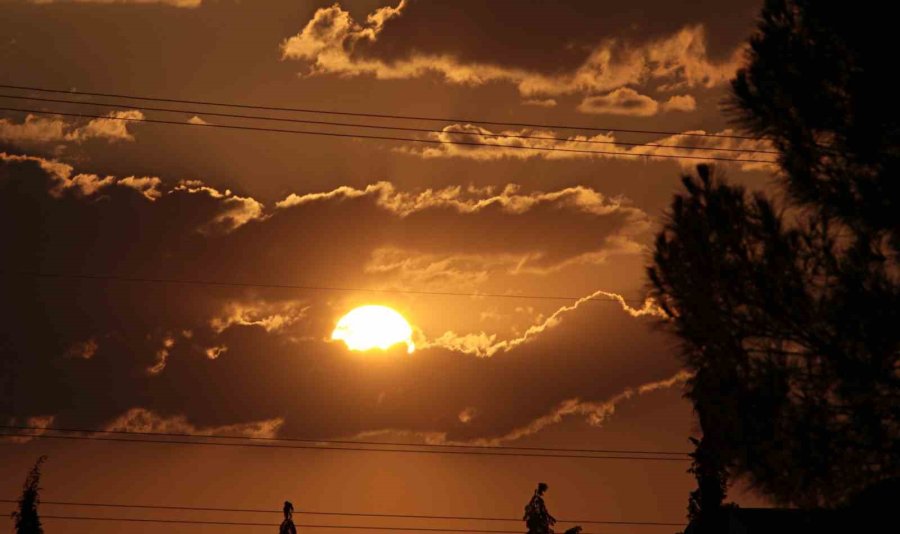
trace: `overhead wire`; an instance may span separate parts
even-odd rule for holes
[[[10,425],[0,425],[0,429],[15,430],[48,431],[75,433],[111,434],[163,437],[180,437],[245,440],[253,441],[287,442],[354,445],[396,446],[444,449],[448,448],[463,449],[517,450],[567,453],[572,452],[583,453],[612,454],[680,455],[687,456],[689,452],[675,451],[617,449],[586,449],[551,447],[514,446],[496,445],[412,443],[350,440],[309,439],[286,437],[237,436],[233,435],[137,431],[104,429],[99,430],[76,428],[68,428]]]
[[[693,132],[678,132],[658,130],[647,130],[578,125],[548,124],[500,121],[485,119],[423,116],[341,111],[307,108],[272,106],[265,105],[156,97],[115,93],[80,91],[22,85],[0,84],[0,88],[27,91],[124,99],[182,104],[215,106],[239,109],[333,115],[400,120],[410,120],[436,122],[460,122],[500,126],[604,132],[614,132],[657,135],[681,135],[693,137],[705,137],[729,139],[752,140],[758,141],[763,139],[758,137],[727,134],[717,134]]]
[[[268,514],[281,513],[283,510],[267,509],[210,507],[134,504],[83,502],[61,501],[50,501],[41,499],[41,504],[46,505],[132,509],[141,509],[175,511],[219,512],[234,513],[261,513]],[[347,512],[332,512],[301,510],[294,510],[295,515],[310,515],[402,519],[414,519],[476,521],[521,522],[522,518],[510,518],[475,516],[436,515]],[[557,519],[562,523],[616,525],[654,525],[677,526],[683,523],[614,520],[562,519]],[[17,503],[18,501],[11,499],[0,499],[4,503]]]
[[[45,515],[41,514],[40,519],[108,521],[174,524],[209,525],[228,526],[252,526],[279,527],[278,523],[268,523],[224,521],[173,519],[135,518],[120,518],[89,516],[71,516]],[[478,529],[419,527],[391,526],[308,524],[296,524],[296,528],[311,528],[361,530],[384,530],[422,532],[449,532],[483,534],[522,534],[521,530]],[[637,525],[652,526],[683,526],[683,523],[628,522],[620,524],[631,526]],[[620,523],[607,523],[607,525],[614,525]],[[587,531],[580,534],[592,534]]]
[[[396,141],[436,145],[454,145],[521,150],[601,155],[611,155],[625,157],[714,161],[749,163],[777,164],[776,160],[766,160],[734,158],[726,158],[714,156],[698,156],[648,153],[644,154],[616,151],[591,150],[560,147],[541,147],[518,145],[499,145],[475,142],[440,139],[426,139],[363,134],[275,128],[230,124],[220,124],[127,117],[118,117],[103,115],[20,108],[0,107],[0,111],[6,111],[120,121],[124,122],[160,124],[187,127],[196,127],[263,132],[359,139]]]
[[[611,297],[559,296],[555,295],[453,292],[445,291],[425,291],[382,288],[369,288],[311,285],[302,285],[252,282],[221,281],[185,278],[170,278],[109,275],[98,275],[75,273],[58,273],[31,271],[20,271],[0,269],[0,274],[39,278],[49,278],[155,284],[192,285],[270,289],[282,289],[316,291],[353,292],[366,292],[371,293],[458,297],[541,300],[566,301],[581,301],[623,303],[634,305],[644,305],[647,300],[630,299]]]
[[[113,521],[151,523],[231,526],[254,526],[279,527],[278,523],[197,520],[179,519],[135,518],[84,516],[58,516],[41,514],[40,519],[88,520],[97,521]],[[379,526],[345,525],[313,524],[296,524],[296,528],[315,528],[361,530],[386,530],[432,532],[461,532],[487,534],[521,534],[521,531],[503,530],[476,529],[433,528],[423,527]]]
[[[298,449],[332,451],[371,452],[408,454],[433,454],[475,456],[549,458],[643,461],[689,461],[689,458],[666,456],[639,456],[572,454],[479,451],[471,450],[453,450],[407,449],[375,447],[319,446],[309,444],[259,443],[222,442],[199,440],[152,439],[99,436],[54,435],[43,433],[1,432],[0,437],[97,441],[124,443],[136,443],[205,446],[280,449]],[[84,430],[84,433],[91,433],[91,430]]]
[[[96,106],[110,108],[130,108],[142,111],[149,111],[173,113],[182,113],[188,115],[202,115],[215,117],[282,122],[317,125],[374,129],[422,133],[497,138],[541,140],[565,143],[614,145],[659,148],[679,150],[700,150],[716,152],[729,152],[745,154],[765,154],[778,155],[777,151],[746,148],[709,147],[671,144],[645,143],[591,139],[577,139],[526,134],[490,133],[468,131],[444,130],[358,123],[351,123],[255,115],[248,115],[200,110],[192,110],[152,107],[148,106],[136,106],[126,103],[108,103],[46,98],[0,94],[0,98],[69,104],[84,106]],[[490,145],[502,148],[507,145]]]

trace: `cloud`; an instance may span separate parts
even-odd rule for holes
[[[629,254],[640,250],[632,240],[650,229],[648,214],[630,205],[628,199],[608,197],[590,187],[574,186],[552,191],[524,191],[516,184],[485,188],[453,186],[437,189],[401,191],[389,182],[378,182],[361,188],[343,186],[327,192],[291,195],[276,203],[276,215],[294,209],[312,210],[316,204],[327,202],[334,205],[347,205],[347,210],[360,203],[373,203],[379,210],[391,215],[404,239],[375,246],[364,264],[366,273],[400,276],[406,287],[447,287],[458,281],[457,289],[475,287],[491,273],[532,274],[549,274],[555,269],[578,264],[603,263],[611,254]],[[597,234],[580,233],[567,236],[566,240],[543,241],[539,246],[531,236],[568,224],[593,226]],[[412,228],[432,229],[426,238]],[[442,235],[442,243],[435,242],[432,235]],[[606,223],[613,226],[615,231],[602,230]],[[583,244],[577,251],[572,248],[576,241]]]
[[[111,140],[121,140],[134,141],[133,135],[127,130],[128,120],[140,120],[144,119],[143,113],[137,110],[129,110],[127,111],[114,111],[107,114],[105,118],[92,119],[84,126],[76,129],[71,135],[74,140],[81,141],[92,138],[97,138]],[[115,120],[117,119],[128,119],[126,120]]]
[[[229,232],[253,220],[262,218],[264,206],[253,198],[237,196],[227,189],[223,192],[195,181],[183,181],[167,191],[161,190],[162,180],[157,177],[142,177],[132,176],[121,178],[85,173],[76,173],[71,165],[55,160],[34,156],[10,154],[5,152],[0,152],[0,163],[11,164],[33,163],[45,171],[50,181],[49,194],[54,197],[61,198],[68,192],[76,192],[79,196],[88,197],[111,193],[111,186],[137,191],[145,200],[152,202],[159,200],[165,195],[198,195],[214,201],[216,208],[209,218],[194,229],[204,233]]]
[[[47,117],[28,114],[21,123],[16,123],[8,119],[0,119],[0,139],[14,143],[29,144],[35,144],[69,142],[79,143],[92,139],[103,139],[109,142],[124,141],[134,141],[134,137],[128,129],[128,121],[119,119],[140,120],[144,118],[143,113],[137,110],[112,111],[104,116],[106,117],[93,119],[79,126],[72,123],[61,117]]]
[[[268,332],[273,332],[281,330],[301,319],[305,316],[308,308],[300,303],[292,301],[274,303],[261,300],[250,302],[243,302],[231,301],[225,305],[221,315],[212,318],[209,322],[210,327],[218,334],[233,326],[257,326]],[[215,358],[206,353],[211,358]]]
[[[382,429],[365,431],[348,438],[354,440],[367,440],[389,436],[395,439],[403,438],[431,445],[453,445],[502,446],[536,434],[547,428],[560,423],[568,417],[582,416],[587,424],[598,427],[612,417],[619,405],[642,395],[682,385],[692,377],[692,373],[682,370],[669,377],[627,388],[602,401],[587,401],[576,398],[563,400],[548,412],[523,425],[498,436],[468,439],[452,438],[448,432],[435,431],[425,432],[417,432],[400,429]],[[478,413],[476,407],[466,407],[456,416],[462,424],[470,424]]]
[[[662,104],[661,108],[666,111],[677,111],[688,112],[696,110],[696,101],[692,95],[672,95],[667,101]]]
[[[545,99],[526,99],[522,101],[522,104],[525,105],[541,107],[554,107],[558,105],[556,99],[550,98]]]
[[[464,423],[468,423],[474,419],[477,414],[477,410],[473,407],[467,407],[459,413],[458,418],[460,422]]]
[[[205,350],[205,354],[209,359],[214,360],[218,358],[222,354],[228,350],[228,346],[223,345],[216,346],[210,347]]]
[[[554,205],[560,207],[568,207],[596,215],[605,215],[629,209],[619,200],[606,197],[597,191],[583,186],[575,186],[551,192],[538,191],[523,193],[517,184],[508,184],[500,188],[465,188],[461,186],[450,186],[440,189],[429,188],[416,192],[399,192],[392,183],[381,181],[361,189],[343,186],[326,193],[314,193],[303,195],[291,194],[275,205],[279,208],[288,208],[326,199],[353,198],[373,196],[379,206],[404,217],[414,213],[432,209],[449,208],[464,214],[472,214],[492,208],[497,208],[507,213],[522,214],[541,205]]]
[[[80,358],[88,360],[94,356],[99,348],[99,345],[95,338],[92,337],[84,341],[74,342],[65,353],[66,356],[72,358]]]
[[[182,192],[193,195],[204,195],[220,201],[221,210],[213,219],[200,227],[202,232],[231,231],[251,221],[263,218],[264,205],[251,197],[242,197],[235,195],[227,188],[223,193],[196,180],[181,181],[171,192]]]
[[[175,345],[175,338],[169,335],[167,335],[162,341],[162,345],[155,353],[155,362],[147,368],[147,372],[152,375],[158,375],[166,368],[167,362],[172,349]]]
[[[157,177],[139,177],[131,176],[120,179],[114,183],[119,186],[128,187],[140,192],[147,200],[154,201],[160,198],[163,195],[159,188],[162,183],[161,179]]]
[[[465,62],[452,55],[411,52],[403,59],[388,61],[358,53],[357,44],[371,43],[379,39],[388,21],[401,15],[408,5],[402,1],[395,7],[383,7],[370,14],[365,23],[358,23],[338,4],[319,9],[299,33],[281,42],[282,59],[302,60],[310,66],[307,75],[332,74],[345,77],[368,75],[380,79],[410,79],[433,75],[441,76],[447,83],[475,86],[493,82],[502,82],[514,84],[525,99],[573,94],[588,94],[611,91],[628,85],[656,82],[668,89],[687,87],[712,87],[723,83],[733,75],[742,60],[741,49],[735,50],[729,58],[716,63],[708,57],[705,31],[702,25],[688,26],[669,36],[638,45],[607,40],[596,45],[578,68],[555,75],[489,63]]]
[[[364,272],[389,277],[397,287],[428,287],[433,290],[478,292],[480,286],[499,275],[510,277],[537,276],[546,277],[567,269],[584,265],[597,266],[605,264],[613,257],[646,254],[646,247],[634,240],[650,228],[650,222],[643,223],[637,215],[634,220],[616,236],[611,236],[599,244],[599,249],[586,251],[559,261],[548,262],[544,255],[538,251],[521,254],[469,254],[425,253],[400,247],[384,247],[373,250],[364,267]]]
[[[218,284],[158,283],[104,279],[67,284],[77,292],[59,290],[63,280],[11,277],[0,279],[0,292],[13,313],[0,335],[0,356],[14,380],[0,388],[0,417],[55,416],[59,426],[103,429],[137,407],[165,420],[179,417],[199,431],[281,418],[285,435],[319,437],[345,435],[381,428],[447,433],[447,439],[478,439],[504,435],[556,409],[565,399],[607,399],[627,385],[648,383],[678,370],[664,335],[647,327],[657,318],[629,302],[573,303],[527,302],[534,310],[513,313],[516,301],[379,293],[377,299],[404,312],[434,346],[399,359],[389,350],[383,358],[363,358],[325,339],[339,316],[355,305],[372,302],[374,293],[326,291]],[[1,234],[0,243],[14,271],[327,287],[359,287],[422,290],[484,270],[471,292],[554,294],[566,287],[600,283],[589,268],[578,274],[592,277],[570,283],[552,269],[576,261],[593,261],[648,226],[649,216],[626,201],[585,186],[539,190],[517,187],[404,188],[389,182],[296,192],[282,208],[200,182],[167,183],[80,172],[70,164],[39,157],[0,153],[0,226],[17,229]],[[251,219],[211,231],[210,222],[250,206]],[[100,345],[90,358],[60,356],[92,337]],[[515,316],[514,325],[481,323],[481,308]],[[469,406],[478,411],[466,424],[458,415]],[[95,376],[109,377],[110,387],[97,391]],[[405,279],[420,275],[418,288]],[[33,354],[26,364],[14,355]],[[43,386],[41,397],[27,394]]]
[[[8,418],[4,424],[11,426],[20,426],[37,428],[35,430],[23,430],[22,432],[38,436],[46,434],[46,429],[52,426],[55,419],[54,415],[32,416],[21,422],[15,418]],[[35,438],[29,437],[20,437],[0,437],[0,443],[4,442],[21,444],[31,442]]]
[[[68,3],[82,3],[105,4],[158,4],[182,8],[194,8],[198,7],[202,4],[203,0],[29,0],[30,3],[39,4]]]
[[[626,87],[622,87],[607,94],[585,97],[576,109],[580,112],[594,114],[608,114],[646,117],[657,114],[660,105],[652,97],[640,94],[636,91]]]
[[[683,384],[693,376],[690,372],[682,370],[670,377],[660,380],[641,384],[634,388],[627,388],[621,392],[601,402],[589,401],[583,401],[577,398],[565,400],[549,413],[540,417],[521,427],[515,429],[502,436],[487,440],[480,440],[478,444],[491,445],[497,445],[514,441],[537,433],[549,426],[560,423],[564,418],[577,415],[582,416],[590,426],[601,426],[607,419],[613,415],[617,406],[623,402],[634,397]]]
[[[599,290],[587,296],[580,298],[570,305],[562,306],[543,320],[531,326],[519,337],[500,341],[496,340],[497,336],[483,333],[459,335],[452,331],[448,331],[435,339],[416,342],[420,350],[431,348],[441,348],[456,352],[475,355],[481,357],[490,357],[500,352],[508,352],[530,341],[536,336],[560,324],[566,314],[573,312],[586,303],[598,300],[611,300],[617,302],[626,313],[633,317],[653,316],[665,319],[666,315],[652,299],[647,299],[640,308],[634,308],[619,294]]]
[[[618,115],[644,117],[654,116],[663,111],[674,111],[688,112],[696,110],[696,101],[692,95],[674,95],[664,102],[660,103],[651,97],[641,94],[631,88],[623,87],[607,94],[590,96],[585,97],[576,109],[582,113]]]
[[[207,435],[224,435],[242,437],[267,438],[277,438],[279,428],[284,424],[284,419],[280,417],[259,421],[219,426],[200,427],[189,422],[185,416],[179,415],[165,417],[145,408],[134,408],[129,410],[105,425],[104,430],[111,431],[117,431],[157,433],[187,434],[200,436]]]
[[[582,135],[562,137],[552,131],[533,129],[503,130],[495,132],[482,127],[469,124],[453,124],[444,127],[439,133],[428,134],[427,138],[444,144],[400,147],[394,151],[426,159],[435,158],[459,158],[486,161],[509,159],[540,159],[553,160],[576,159],[612,159],[641,160],[640,156],[683,156],[677,160],[682,166],[691,167],[704,161],[721,165],[737,165],[743,170],[771,170],[775,168],[771,162],[773,154],[739,152],[745,150],[774,150],[768,141],[705,136],[708,132],[704,130],[691,130],[650,141],[643,145],[625,146],[616,144],[617,138],[612,134]],[[727,136],[739,134],[731,129],[725,129],[711,134]],[[746,162],[718,162],[716,158],[741,159]],[[484,146],[451,144],[460,141],[471,143],[479,143]],[[653,158],[646,161],[661,161],[665,158]],[[527,140],[517,136],[527,135],[533,137]],[[688,148],[667,148],[675,146]],[[563,139],[556,142],[553,138]]]
[[[310,254],[354,254],[353,265],[368,266],[368,274],[387,273],[392,253],[375,253],[379,249],[400,249],[419,259],[407,265],[417,271],[427,263],[445,262],[449,274],[454,268],[487,263],[494,272],[549,273],[555,264],[601,263],[608,254],[637,250],[627,240],[649,229],[649,216],[623,198],[609,197],[590,187],[576,186],[550,191],[526,191],[513,183],[496,188],[453,187],[401,190],[389,182],[379,182],[360,188],[341,186],[329,191],[289,195],[271,210],[255,199],[219,190],[198,181],[183,181],[171,188],[155,177],[116,177],[76,172],[72,165],[44,158],[0,153],[0,164],[42,172],[52,198],[120,198],[116,201],[89,208],[98,215],[128,203],[131,207],[120,215],[137,221],[138,213],[149,222],[158,219],[161,226],[213,237],[243,231],[234,244],[235,250],[266,248],[276,234],[285,243],[299,244],[277,262],[265,261],[265,271],[299,262],[309,266],[319,264]],[[313,236],[295,230],[312,224],[344,228],[340,243],[323,234]],[[532,235],[558,233],[560,228],[579,228],[589,224],[593,232],[565,233],[564,239],[536,242]],[[184,237],[169,230],[155,247],[178,247]],[[110,237],[110,245],[126,239],[134,243],[134,236]],[[279,250],[258,252],[278,259]],[[284,279],[292,279],[296,272],[285,270]],[[333,275],[330,267],[320,275]],[[246,260],[256,262],[253,253]],[[148,266],[148,257],[139,261]],[[223,270],[220,261],[214,269]],[[189,257],[188,264],[199,261]],[[128,246],[137,252],[141,247]]]

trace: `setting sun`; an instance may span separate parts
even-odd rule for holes
[[[342,340],[350,350],[364,351],[377,348],[384,350],[398,343],[405,343],[410,354],[416,349],[412,339],[412,328],[401,314],[390,308],[378,305],[367,305],[354,309],[342,317],[338,322],[332,334],[332,340]]]

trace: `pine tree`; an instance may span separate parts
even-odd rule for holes
[[[670,318],[667,325],[681,339],[683,362],[695,374],[686,391],[699,417],[704,440],[710,439],[723,468],[732,477],[741,477],[777,503],[807,507],[840,505],[864,488],[900,474],[900,302],[900,107],[877,38],[887,18],[875,4],[849,6],[812,0],[767,0],[748,54],[748,64],[733,81],[730,111],[748,132],[768,139],[779,153],[782,201],[729,184],[706,165],[683,177],[684,193],[675,196],[664,228],[657,237],[649,278],[655,295]]]

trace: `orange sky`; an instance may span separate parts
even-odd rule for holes
[[[224,125],[274,125],[208,115],[212,108],[180,103],[177,114],[146,110],[139,102],[85,97],[80,91],[273,106],[553,125],[591,125],[598,131],[366,119],[266,112],[270,115],[437,129],[414,134],[279,123],[273,126],[451,141],[464,132],[566,137],[563,147],[614,152],[600,155],[514,149],[503,145],[547,146],[548,141],[487,138],[488,148],[162,125],[0,110],[0,237],[8,271],[465,294],[451,295],[168,284],[3,276],[0,286],[4,310],[0,336],[0,417],[6,424],[344,439],[616,449],[687,450],[696,425],[682,394],[676,343],[645,304],[645,268],[655,230],[690,161],[631,157],[662,152],[648,143],[689,144],[691,157],[735,156],[708,149],[765,149],[752,141],[616,132],[617,128],[674,132],[730,133],[721,106],[759,2],[588,2],[432,2],[188,1],[0,1],[0,84],[72,90],[61,95],[0,88],[0,94],[115,103],[113,108],[3,98],[0,107]],[[658,521],[682,520],[692,482],[686,463],[241,449],[48,440],[0,441],[2,498],[16,498],[23,477],[38,455],[47,454],[43,499],[276,509],[288,498],[301,510],[517,517],[539,481],[549,482],[548,507],[559,518]],[[412,325],[417,349],[355,354],[329,337],[337,319],[361,304],[382,304],[399,310]],[[212,532],[214,527],[47,521],[46,532]],[[764,189],[772,180],[764,165],[722,162],[719,166],[733,181]],[[165,517],[277,522],[280,517],[168,513]],[[673,532],[665,527],[592,526],[586,532]],[[42,514],[117,515],[113,512],[45,506]],[[474,294],[572,297],[562,300],[464,296]],[[747,506],[760,501],[736,487],[731,497]],[[416,526],[447,527],[449,522],[425,521]],[[639,146],[577,143],[626,141]],[[502,528],[497,524],[468,524],[455,527]],[[138,510],[132,517],[163,517]]]

